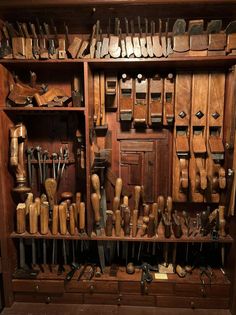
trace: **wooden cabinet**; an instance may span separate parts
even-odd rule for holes
[[[0,216],[2,271],[5,303],[8,307],[15,301],[157,306],[162,307],[213,308],[228,308],[236,315],[235,300],[236,296],[235,279],[236,254],[233,242],[236,238],[235,219],[228,210],[231,185],[227,169],[234,169],[235,119],[235,73],[236,57],[234,49],[231,54],[222,51],[214,55],[204,52],[176,53],[167,57],[139,58],[89,58],[92,27],[100,20],[104,39],[110,16],[112,29],[118,17],[124,30],[124,15],[130,21],[134,19],[136,28],[136,16],[147,17],[149,22],[161,19],[164,25],[168,20],[167,39],[173,40],[172,28],[176,19],[183,18],[188,22],[199,18],[204,19],[204,28],[210,20],[222,19],[222,31],[236,16],[236,1],[190,1],[158,1],[80,1],[40,1],[34,4],[26,0],[21,3],[2,1],[0,18],[12,24],[33,22],[31,16],[38,16],[40,23],[48,23],[54,17],[59,39],[64,39],[64,24],[69,26],[68,44],[78,35],[88,46],[82,58],[30,59],[4,58],[0,60]],[[41,177],[36,147],[49,152],[49,158],[40,162],[48,177],[54,177],[54,165],[58,171],[57,182],[56,204],[60,202],[62,192],[71,192],[75,203],[75,194],[79,191],[81,200],[85,205],[85,228],[76,227],[75,234],[71,232],[69,218],[66,223],[66,233],[52,233],[52,210],[51,208],[48,233],[41,234],[38,220],[38,232],[30,234],[28,218],[25,231],[17,234],[16,217],[16,205],[22,201],[13,191],[15,185],[15,173],[9,162],[10,144],[9,129],[21,122],[27,130],[26,148],[35,148],[31,160],[32,179],[31,190],[36,198],[46,192]],[[108,209],[114,210],[114,202],[116,179],[120,177],[123,183],[122,198],[127,194],[131,213],[131,232],[133,227],[132,214],[135,206],[134,193],[135,186],[143,186],[139,210],[138,233],[136,237],[116,233],[113,225],[111,236],[107,236],[102,228],[102,235],[95,235],[95,219],[90,197],[94,190],[91,180],[93,173],[100,175],[101,187],[101,198]],[[145,215],[145,203],[152,209],[159,196],[164,196],[166,202],[168,196],[173,196],[174,209],[180,214],[184,211],[190,214],[192,233],[186,228],[183,215],[181,219],[183,234],[181,238],[174,237],[173,228],[171,238],[165,237],[164,225],[160,223],[157,233],[152,237],[142,236],[140,231]],[[15,106],[9,99],[9,94],[20,81],[28,85],[33,72],[37,74],[37,89],[59,89],[70,101],[62,106],[40,106],[36,100],[24,100],[27,106]],[[125,266],[131,259],[137,267],[146,260],[155,265],[171,262],[184,265],[197,262],[193,273],[182,279],[171,273],[165,281],[155,280],[145,286],[143,292],[140,287],[141,271],[136,269],[135,275],[126,275]],[[98,264],[97,245],[104,244],[105,254],[113,252],[113,260],[121,266],[116,277],[109,276],[110,259],[106,258],[105,273],[99,278],[77,280],[78,270],[70,282],[63,282],[70,269],[70,265],[76,261],[84,264],[95,259]],[[210,207],[212,213],[220,203],[225,206],[226,228],[227,235],[216,238],[213,233],[203,236],[196,228],[196,215]],[[34,247],[37,266],[66,265],[66,270],[59,275],[56,267],[50,272],[41,269],[35,279],[22,279],[15,277],[15,272],[22,262],[19,248],[23,245],[25,249],[25,261],[28,266],[32,264]],[[213,266],[214,274],[210,284],[200,281],[200,264]],[[73,99],[75,80],[79,80],[80,106],[74,106]],[[29,172],[26,153],[23,161],[29,185]],[[160,80],[156,85],[157,93],[151,92],[151,81]],[[162,109],[149,106],[151,101],[161,103]],[[121,81],[127,77],[131,83],[121,88]],[[203,262],[198,259],[203,253],[207,260]],[[124,108],[121,104],[122,96],[126,100]],[[97,101],[102,109],[97,113]],[[1,43],[6,44],[6,39],[3,35]],[[51,102],[61,101],[56,96]],[[47,45],[53,36],[48,35]],[[220,143],[220,150],[213,149]],[[53,255],[57,247],[57,259]],[[101,176],[103,167],[107,171]],[[177,247],[177,254],[172,254]],[[141,77],[145,84],[139,81]]]

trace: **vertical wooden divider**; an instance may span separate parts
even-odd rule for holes
[[[83,65],[84,75],[84,91],[85,113],[85,133],[86,155],[86,209],[87,231],[88,235],[91,235],[93,228],[93,215],[90,198],[91,194],[91,161],[90,152],[91,154],[90,131],[92,126],[93,120],[93,113],[92,115],[93,107],[93,75],[88,63],[84,61]]]
[[[11,190],[14,185],[14,179],[10,174],[8,170],[9,160],[9,145],[6,144],[9,140],[9,129],[13,124],[9,117],[0,109],[0,122],[1,126],[0,141],[1,146],[0,159],[0,205],[1,213],[0,228],[1,250],[2,264],[3,286],[5,306],[10,306],[13,302],[13,297],[12,282],[11,280],[13,271],[17,265],[17,255],[15,245],[13,240],[9,238],[10,233],[14,230],[14,221],[15,211],[16,207],[11,197]],[[5,107],[5,104],[1,102],[1,107]]]

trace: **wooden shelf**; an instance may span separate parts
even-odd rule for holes
[[[228,67],[236,64],[236,56],[232,55],[222,56],[186,56],[181,56],[171,57],[165,58],[164,57],[158,58],[119,58],[115,59],[111,58],[97,59],[64,59],[50,60],[52,59],[44,60],[34,60],[36,59],[28,60],[4,59],[0,60],[0,63],[4,65],[33,64],[47,64],[45,65],[54,64],[61,65],[65,64],[84,63],[88,63],[97,68],[102,66],[106,68],[112,68],[116,65],[125,64],[126,67],[133,67],[138,64],[147,67],[157,64],[162,67],[169,65],[175,67],[207,67],[215,67],[213,66],[222,67]]]
[[[173,235],[168,239],[163,236],[157,236],[150,238],[146,236],[142,237],[139,236],[135,237],[131,237],[125,236],[119,237],[113,236],[109,237],[104,234],[100,236],[92,235],[91,237],[86,234],[85,236],[80,236],[77,232],[74,236],[68,233],[64,235],[58,234],[53,236],[50,231],[46,236],[39,233],[31,234],[27,232],[20,234],[13,232],[10,236],[11,238],[40,239],[54,239],[77,240],[89,240],[94,241],[92,240],[111,241],[116,241],[139,242],[150,242],[173,243],[215,243],[233,243],[233,238],[229,235],[223,238],[219,238],[218,240],[213,240],[209,235],[204,237],[200,236],[193,237],[193,236],[188,237],[184,235],[180,238],[176,239]]]
[[[57,112],[64,112],[62,113],[69,112],[85,112],[85,108],[83,107],[39,107],[41,108],[35,107],[11,107],[7,108],[0,108],[4,111],[7,112],[26,113],[34,113]]]

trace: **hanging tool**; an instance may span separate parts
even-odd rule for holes
[[[129,23],[127,18],[125,18],[125,22],[126,34],[125,39],[126,49],[127,57],[130,58],[133,54],[134,52],[133,47],[132,38],[129,34]]]
[[[27,156],[27,160],[28,172],[28,177],[29,185],[32,189],[32,166],[31,162],[33,157],[33,150],[35,149],[31,148],[27,148],[26,152]]]

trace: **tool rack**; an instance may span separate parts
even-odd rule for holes
[[[178,210],[188,209],[191,214],[206,207],[206,202],[195,200],[174,192],[173,181],[177,178],[178,162],[175,152],[176,125],[159,128],[125,128],[120,121],[118,109],[106,111],[106,125],[94,128],[94,74],[101,72],[119,77],[124,72],[135,76],[139,71],[150,78],[154,71],[166,75],[171,72],[175,77],[184,73],[191,75],[217,72],[225,76],[224,95],[224,120],[223,141],[225,149],[224,169],[232,168],[234,154],[234,140],[232,131],[235,127],[234,112],[236,80],[235,75],[236,56],[232,55],[218,56],[177,56],[169,58],[90,59],[36,60],[0,60],[0,110],[1,128],[0,141],[1,145],[0,160],[0,210],[1,262],[5,305],[9,306],[15,301],[57,303],[73,303],[156,306],[165,307],[212,308],[230,309],[232,314],[236,314],[236,252],[234,242],[236,235],[236,222],[234,217],[227,218],[227,236],[214,240],[209,236],[188,237],[185,232],[181,238],[171,237],[167,239],[163,234],[149,238],[145,236],[130,237],[122,235],[118,237],[113,233],[110,238],[103,232],[101,236],[94,235],[94,215],[91,204],[91,195],[93,191],[91,183],[91,163],[92,159],[91,146],[91,129],[95,132],[98,144],[102,148],[112,150],[110,171],[117,177],[121,177],[130,190],[141,181],[145,188],[147,199],[152,203],[159,195],[170,196],[175,194],[174,207]],[[168,275],[168,280],[155,280],[145,287],[145,294],[140,293],[140,279],[141,271],[136,271],[134,275],[127,275],[124,266],[120,266],[116,277],[109,276],[108,265],[102,277],[78,282],[76,278],[78,271],[69,283],[65,283],[63,275],[58,276],[55,265],[50,272],[46,266],[44,272],[39,272],[36,279],[14,279],[13,274],[19,262],[18,249],[18,239],[32,239],[39,240],[73,240],[94,242],[98,241],[109,241],[155,243],[161,246],[177,244],[181,254],[186,252],[185,244],[204,244],[205,248],[225,244],[225,266],[216,268],[211,283],[207,283],[203,289],[199,276],[199,270],[194,270],[192,275],[182,279],[175,274]],[[64,235],[52,235],[50,231],[47,235],[24,233],[17,235],[15,225],[15,214],[16,204],[12,191],[14,180],[9,165],[9,128],[18,122],[22,122],[26,125],[28,134],[28,144],[32,146],[39,144],[54,152],[65,142],[73,153],[68,163],[66,174],[60,184],[58,195],[64,191],[81,192],[86,206],[86,234],[82,236],[77,232],[73,236],[68,232]],[[190,20],[200,17],[207,20],[222,18],[225,25],[230,21],[236,19],[236,1],[191,1],[189,6],[189,1],[143,1],[135,0],[131,4],[127,1],[79,1],[39,1],[34,4],[26,0],[20,3],[16,1],[0,1],[1,19],[12,21],[23,20],[30,21],[33,15],[46,20],[54,16],[59,25],[66,21],[71,27],[71,34],[80,34],[82,38],[88,38],[94,23],[99,19],[103,25],[108,15],[112,18],[126,16],[131,19],[134,14],[149,18],[170,18],[171,21],[180,17]],[[70,94],[71,90],[71,81],[74,74],[79,74],[83,85],[84,104],[80,107],[8,107],[6,101],[9,91],[9,83],[14,72],[25,77],[30,71],[36,71],[39,81],[61,87]],[[76,129],[79,129],[85,140],[85,174],[81,175],[77,170],[74,146]],[[108,209],[112,208],[114,185],[109,182],[106,187]],[[39,189],[36,184],[32,189],[36,194]],[[104,139],[109,132],[108,144]],[[70,270],[70,266],[65,266],[66,271]],[[133,196],[129,203],[133,204]],[[132,160],[135,154],[137,160]]]

